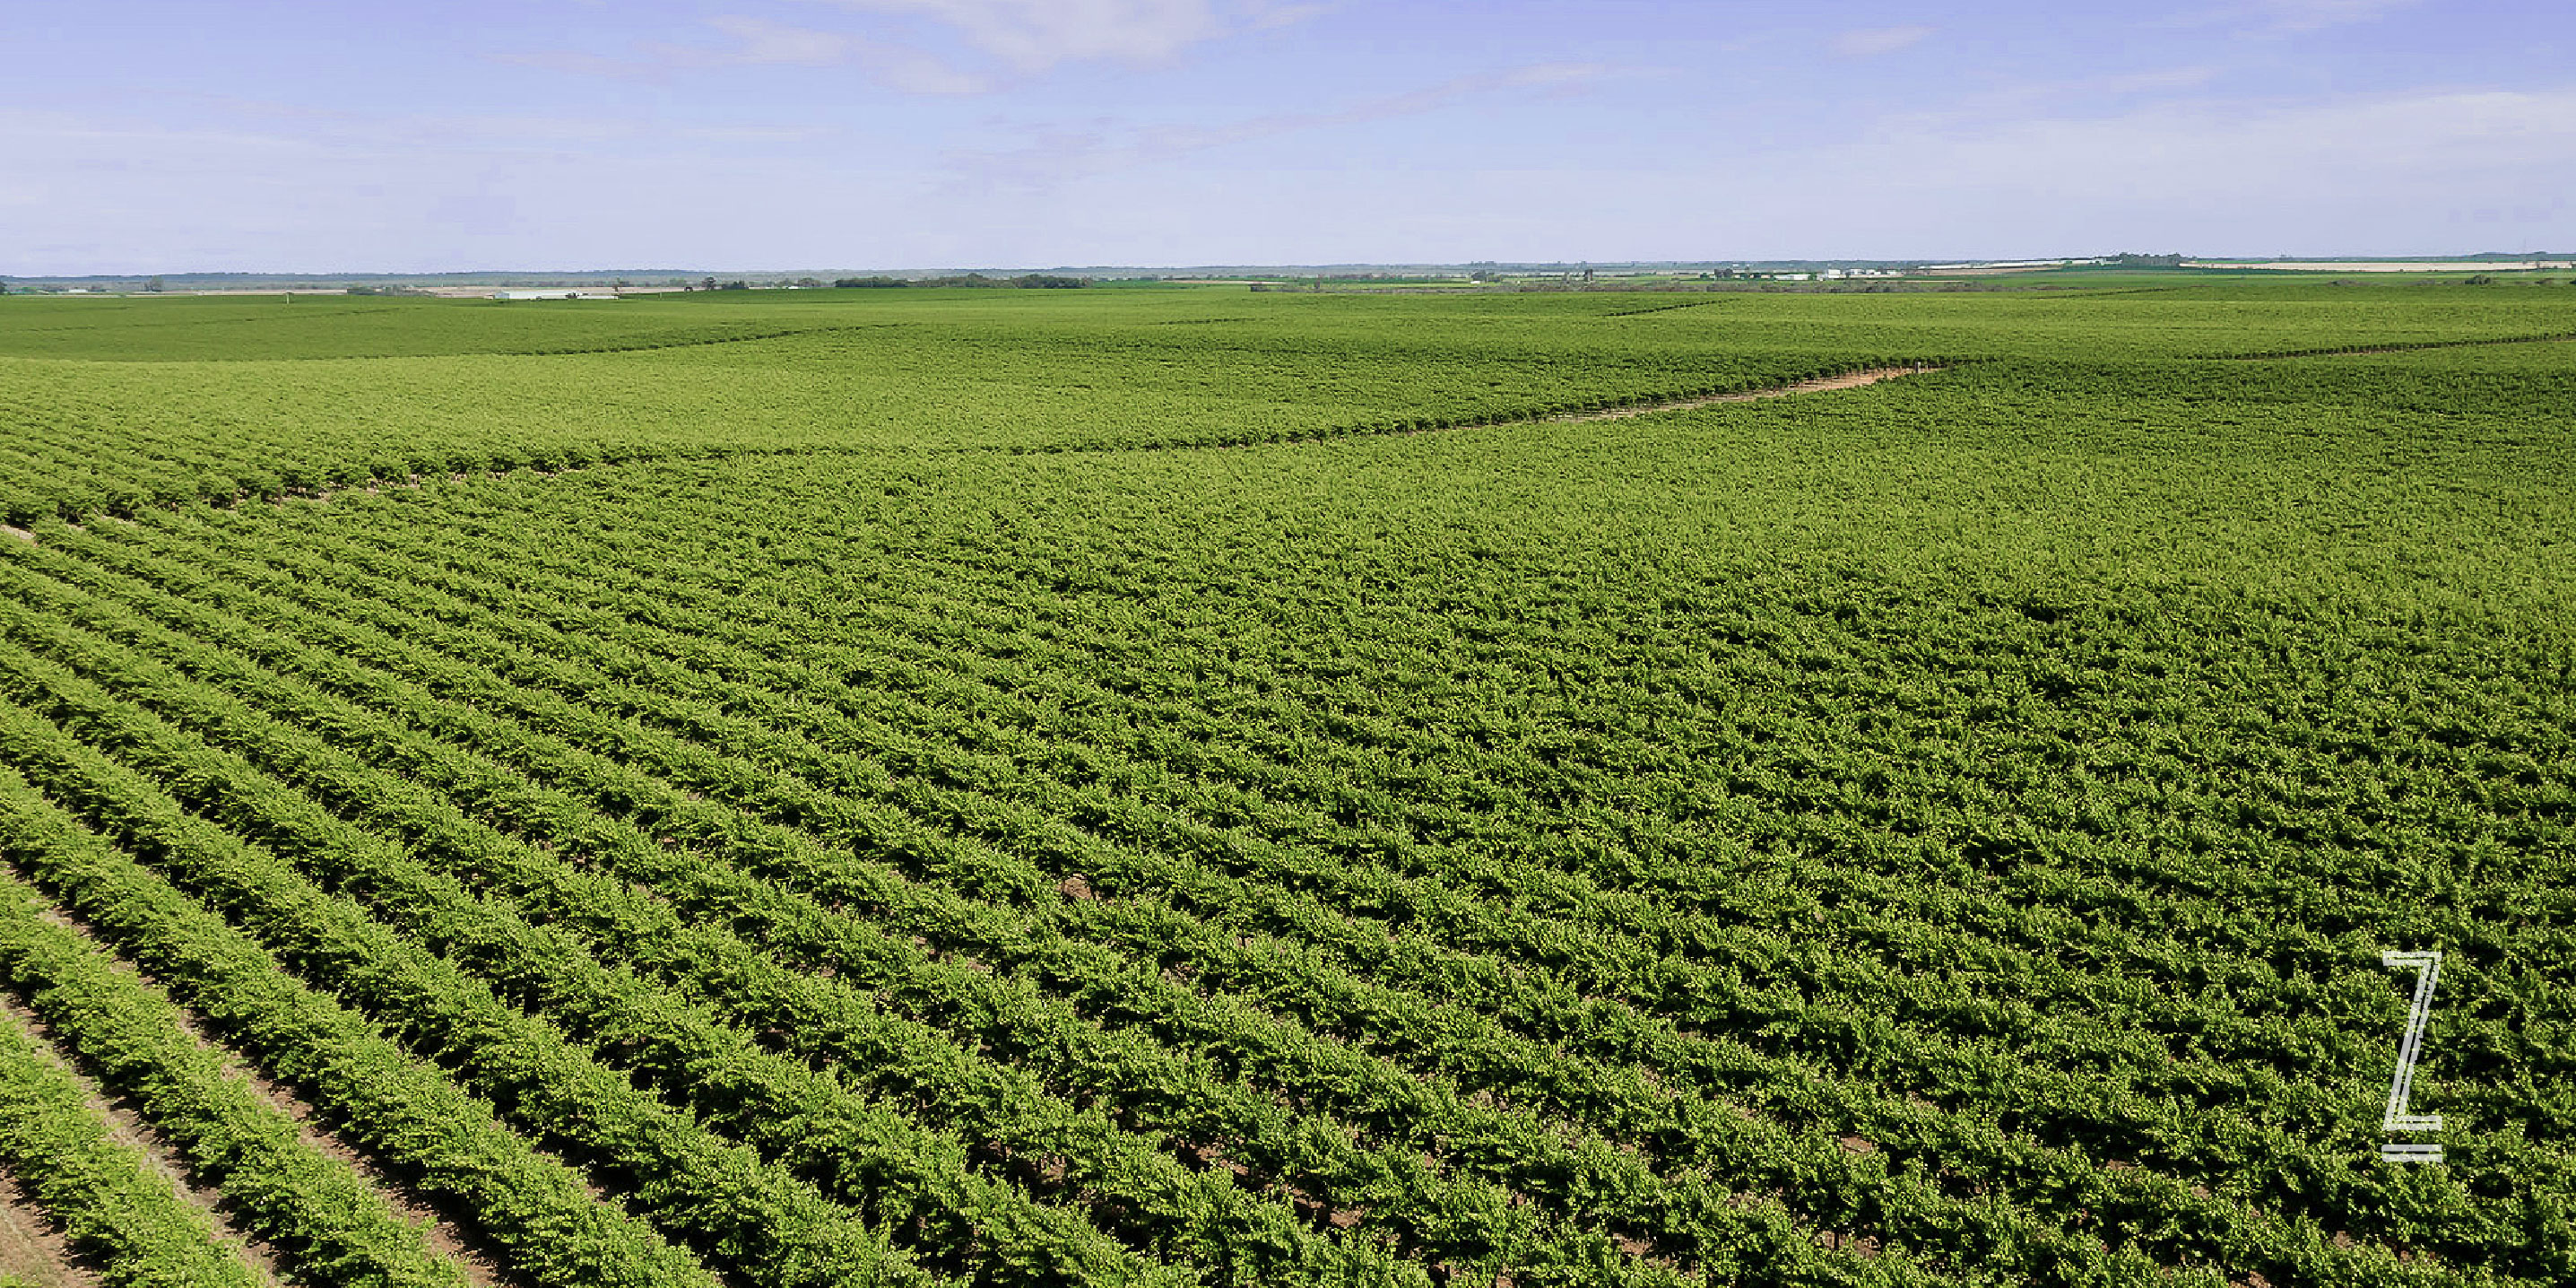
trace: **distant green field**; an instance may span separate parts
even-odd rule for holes
[[[462,1283],[458,1247],[520,1284],[1987,1284],[2558,1285],[2576,1268],[2576,342],[2576,291],[2156,279],[2093,291],[1904,295],[846,291],[553,302],[0,299],[0,679],[0,983],[45,1025],[0,1048],[0,1161],[70,1227],[114,1201],[161,1215],[96,1256],[143,1269],[234,1255],[149,1169],[70,1160],[87,1112],[38,1049],[136,1107],[297,1283]],[[2410,1105],[2440,1132],[2382,1129],[2411,982],[2384,950],[2444,953]],[[1585,422],[1540,419],[1902,363],[1941,368],[1861,388]],[[301,1138],[240,1074],[288,1087],[314,1110]],[[2439,1164],[2383,1163],[2389,1140],[2439,1142]],[[239,1058],[231,1073],[194,1054],[184,1020]]]

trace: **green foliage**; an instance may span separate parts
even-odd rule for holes
[[[961,290],[693,294],[593,311],[378,300],[280,316],[242,304],[8,305],[2,496],[31,540],[0,537],[0,856],[429,1187],[470,1208],[533,1283],[714,1273],[749,1282],[1839,1283],[2558,1284],[2572,1273],[2576,900],[2565,878],[2575,764],[2576,344],[2545,294],[2286,284],[2177,286],[2018,296],[1409,297]],[[2374,1158],[2402,1002],[2381,948],[2448,953],[2416,1099],[2449,1122],[2444,1168],[2391,1169]],[[1865,389],[1600,422],[1529,418],[1777,383],[1911,356],[1950,365]],[[579,1212],[589,1254],[539,1233]]]
[[[152,995],[67,931],[43,921],[25,886],[0,882],[0,970],[107,1084],[135,1096],[158,1129],[182,1151],[201,1177],[220,1185],[251,1231],[280,1247],[314,1281],[460,1288],[465,1279],[457,1267],[428,1253],[418,1231],[406,1224],[345,1164],[327,1158],[299,1139],[295,1122],[229,1075],[180,1028],[176,1009]],[[0,773],[0,809],[16,809],[25,799],[25,783]],[[176,1262],[141,1282],[192,1283],[187,1262]],[[229,1281],[249,1283],[247,1272],[227,1258],[215,1265]],[[0,821],[15,838],[15,816]]]
[[[0,1161],[68,1234],[75,1246],[100,1259],[103,1282],[140,1288],[247,1288],[255,1282],[238,1249],[220,1243],[203,1214],[185,1205],[167,1179],[149,1171],[138,1153],[109,1139],[108,1125],[90,1109],[78,1084],[65,1070],[40,1056],[14,1017],[0,1023]],[[0,1288],[28,1283],[15,1276],[0,1276]]]
[[[807,452],[1052,451],[1297,440],[1365,433],[1418,419],[1469,423],[1778,383],[1877,363],[1809,335],[1713,354],[1705,334],[1648,329],[1549,301],[1501,301],[1427,329],[1380,300],[1276,305],[1263,326],[1210,322],[1204,296],[1113,294],[1096,310],[1062,292],[780,293],[801,303],[740,305],[711,295],[630,300],[609,310],[437,301],[332,302],[292,317],[228,301],[174,300],[167,316],[86,315],[0,332],[0,352],[77,354],[81,360],[0,358],[0,519],[11,522],[196,500],[230,502],[467,471],[568,466],[659,457]],[[347,353],[367,361],[310,361]]]
[[[0,846],[13,866],[36,871],[56,896],[171,986],[174,995],[222,1027],[282,1077],[305,1085],[340,1117],[348,1135],[472,1207],[482,1228],[521,1257],[520,1268],[534,1283],[692,1283],[685,1264],[621,1213],[603,1209],[560,1167],[495,1129],[489,1116],[429,1066],[407,1061],[380,1034],[336,1004],[301,987],[243,935],[49,805],[14,770],[0,780]],[[248,1192],[263,1199],[279,1234],[342,1215],[321,1187],[285,1185],[260,1195],[256,1184]],[[23,987],[37,980],[52,989],[68,978],[31,916],[9,967]],[[368,1283],[385,1238],[329,1249],[318,1273]],[[103,769],[95,754],[62,746],[60,733],[6,711],[8,733],[69,751],[75,763]],[[159,1062],[133,1040],[112,1035],[101,1043],[94,1058]],[[128,788],[98,801],[153,812],[152,793]]]

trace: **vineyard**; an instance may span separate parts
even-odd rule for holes
[[[374,299],[0,300],[0,1199],[0,1272],[32,1284],[804,1288],[844,1285],[2557,1285],[2576,1267],[2576,343],[2576,291],[2217,282],[2140,290],[1904,295],[1362,297],[1197,289],[735,293],[590,305]],[[2411,979],[2381,964],[2385,950],[2443,953],[2411,1109],[2443,1118],[2436,1165],[2379,1157]],[[1715,401],[1848,373],[1867,387]]]

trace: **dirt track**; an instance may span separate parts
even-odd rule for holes
[[[1662,412],[1693,409],[1707,406],[1854,388],[1908,375],[1942,370],[1931,365],[1864,369],[1844,374],[1760,389],[1660,401],[1604,410],[1561,414],[1537,418],[1542,423],[1570,423],[1621,419]]]
[[[1446,432],[1453,429],[1506,427],[1518,425],[1607,421],[1725,404],[1851,389],[1901,377],[1944,370],[1942,366],[1921,364],[1866,369],[1774,386],[1710,395],[1697,395],[1649,401],[1609,409],[1517,416],[1456,426],[1394,430],[1399,435]],[[343,485],[288,490],[270,499],[273,503],[293,499],[327,503],[342,492],[363,491],[373,496],[390,487],[417,488],[437,478],[415,475],[397,479],[374,478]],[[1078,448],[1074,450],[1165,450],[1216,447],[1231,450],[1261,445],[1256,443],[1211,444],[1182,442],[1138,447]],[[498,478],[522,472],[527,466],[449,474],[454,482],[476,477]],[[0,534],[37,544],[41,539],[36,532],[0,523]],[[548,478],[572,470],[594,468],[585,464],[527,471]],[[229,501],[217,499],[215,505],[236,504],[250,500],[247,493],[236,493]],[[1273,441],[1318,441],[1312,438]]]

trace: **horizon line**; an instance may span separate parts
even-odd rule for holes
[[[1860,256],[1519,260],[1413,260],[1281,262],[1206,262],[1186,264],[980,265],[748,268],[662,267],[297,270],[171,269],[76,273],[0,272],[0,281],[38,282],[147,280],[153,278],[331,279],[397,278],[811,276],[822,275],[925,275],[1086,273],[1121,274],[1283,273],[1343,270],[1501,270],[1704,269],[1765,266],[2063,266],[2129,259],[2207,263],[2427,263],[2576,258],[2576,252],[2486,250],[2451,254],[2390,255],[2365,253],[2294,255],[2195,254],[2183,252],[2114,252],[2086,255],[1979,256]]]

